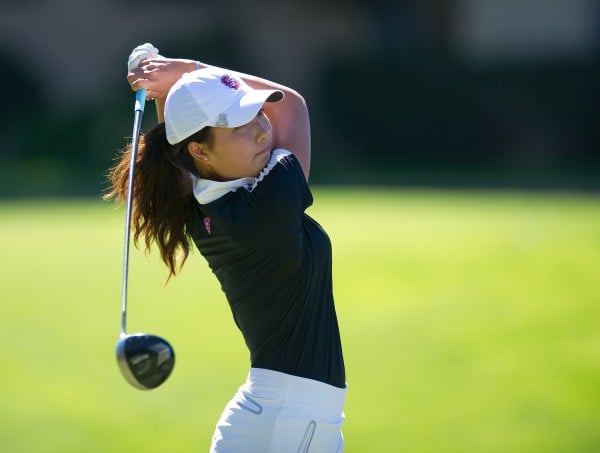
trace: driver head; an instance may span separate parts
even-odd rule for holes
[[[156,388],[164,382],[169,376],[173,370],[175,359],[174,351],[170,344],[162,338],[157,336],[143,333],[135,333],[137,334],[124,335],[120,338],[117,344],[117,360],[121,371],[126,380],[135,387],[143,390]]]

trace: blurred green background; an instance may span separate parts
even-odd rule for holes
[[[191,257],[182,275],[163,288],[165,272],[156,255],[133,254],[130,273],[130,329],[162,334],[173,343],[178,355],[175,373],[161,389],[142,393],[128,386],[120,375],[113,355],[119,328],[123,210],[100,200],[106,169],[131,134],[133,98],[125,79],[126,58],[133,46],[150,40],[167,56],[189,57],[262,75],[298,89],[306,97],[312,117],[313,159],[311,178],[316,202],[309,212],[326,227],[334,243],[334,284],[348,370],[347,451],[482,452],[590,452],[599,450],[600,390],[600,284],[596,271],[600,248],[600,147],[598,130],[600,31],[600,8],[595,0],[484,0],[248,2],[199,2],[26,0],[0,3],[0,80],[4,87],[0,124],[0,302],[0,336],[6,352],[0,356],[0,452],[207,451],[215,422],[223,407],[247,373],[248,357],[217,283],[198,253]],[[144,128],[154,121],[152,105],[147,105]]]
[[[591,196],[544,194],[417,191],[400,189],[316,189],[316,204],[309,210],[329,232],[334,245],[334,283],[349,384],[344,431],[348,452],[395,451],[428,452],[590,452],[599,450],[600,388],[600,286],[596,265],[600,250],[600,199]],[[170,380],[154,391],[142,392],[128,385],[118,371],[114,348],[118,340],[123,212],[96,201],[75,201],[17,201],[0,203],[0,234],[3,313],[0,322],[2,385],[0,389],[0,450],[10,452],[184,452],[207,451],[214,426],[224,406],[247,375],[248,355],[217,283],[199,254],[194,252],[181,275],[164,287],[166,274],[156,255],[131,254],[128,331],[144,331],[164,336],[173,344],[178,359]]]

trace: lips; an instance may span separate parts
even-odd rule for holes
[[[261,156],[269,153],[271,150],[270,146],[264,148],[257,153],[257,156]]]

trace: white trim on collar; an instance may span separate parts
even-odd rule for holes
[[[220,198],[226,194],[235,191],[240,188],[243,187],[250,192],[256,188],[256,187],[282,159],[290,155],[292,153],[283,149],[277,149],[272,151],[270,159],[268,163],[256,178],[249,177],[237,179],[229,181],[216,181],[199,178],[192,174],[194,198],[202,205],[210,203]]]

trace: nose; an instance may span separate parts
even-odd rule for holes
[[[268,118],[264,115],[259,115],[257,119],[258,131],[257,142],[261,142],[266,140],[270,135],[272,130],[272,126]]]

